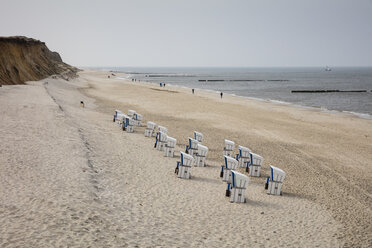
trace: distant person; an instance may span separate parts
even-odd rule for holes
[[[166,84],[164,82],[163,86],[164,88]]]
[[[162,87],[162,83],[160,81],[160,87]]]
[[[220,93],[221,99],[223,98],[223,92]]]
[[[192,93],[193,95],[195,90],[193,89],[192,89]]]

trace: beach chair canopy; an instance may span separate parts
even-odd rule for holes
[[[135,124],[133,119],[127,116],[126,115],[125,120],[126,126],[133,126]]]
[[[159,125],[158,128],[159,133],[160,131],[164,133],[167,133],[167,128],[164,127]]]
[[[271,181],[279,182],[283,182],[285,178],[286,174],[282,169],[276,167],[271,165],[270,168],[271,169],[270,178]]]
[[[195,138],[198,142],[202,142],[203,140],[203,134],[199,132],[195,131],[194,132],[194,140]]]
[[[225,149],[228,150],[234,150],[235,142],[234,142],[230,140],[226,140],[225,138]]]
[[[204,146],[205,145],[198,144],[198,154],[199,156],[203,156],[205,157],[207,155],[208,151],[208,147]]]
[[[150,129],[154,130],[156,127],[156,123],[149,121],[147,123],[147,128]]]
[[[253,165],[262,165],[263,161],[264,161],[263,157],[257,154],[251,152],[250,155],[250,160],[251,160],[250,164]]]
[[[128,116],[133,117],[136,113],[136,111],[132,110],[128,110]]]
[[[116,117],[117,120],[121,121],[126,120],[124,119],[128,117],[124,114],[120,113],[118,113]]]
[[[135,115],[134,113],[134,119],[140,121],[142,121],[143,117],[141,114],[136,113]]]
[[[238,161],[237,160],[233,158],[228,156],[224,156],[225,166],[225,168],[232,169],[236,169],[238,165]]]
[[[250,156],[250,154],[251,150],[249,148],[242,146],[239,145],[238,147],[239,151],[239,156],[242,157],[246,158]]]
[[[115,110],[115,116],[117,116],[119,114],[124,114],[119,110]]]
[[[183,152],[181,152],[181,166],[192,166],[192,165],[194,161],[194,160],[193,156],[190,155]]]
[[[237,187],[242,188],[246,188],[249,182],[249,180],[248,176],[245,175],[236,171],[232,170],[231,172],[232,178],[232,187],[235,188]]]
[[[192,149],[198,149],[198,141],[195,139],[189,137],[188,140],[189,138],[189,148]]]
[[[167,134],[161,131],[159,131],[158,138],[159,141],[162,142],[167,142],[168,137]]]
[[[175,147],[177,140],[175,138],[168,136],[167,139],[167,146],[170,147]]]

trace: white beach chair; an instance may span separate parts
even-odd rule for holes
[[[230,198],[230,202],[243,203],[245,202],[245,193],[247,186],[249,182],[249,178],[245,175],[233,170],[231,172],[231,183],[229,187],[231,188]]]
[[[182,160],[177,162],[177,166],[175,170],[175,172],[179,178],[181,178],[190,179],[191,175],[191,168],[194,162],[194,158],[190,155],[183,152],[181,152],[181,156],[180,157],[181,159]]]
[[[246,165],[246,172],[248,172],[250,176],[259,177],[260,177],[260,173],[262,164],[264,160],[263,157],[257,154],[250,152],[250,160]]]
[[[242,168],[246,167],[246,163],[250,161],[250,154],[251,150],[249,148],[242,146],[239,145],[238,148],[239,152],[236,157],[236,158],[239,162],[239,167],[243,167]]]
[[[128,116],[132,118],[133,118],[133,117],[136,113],[136,111],[134,110],[128,110]]]
[[[233,152],[235,145],[236,144],[232,141],[230,140],[226,140],[225,138],[225,145],[223,153],[224,156],[228,156],[232,157],[233,156]]]
[[[143,116],[140,114],[136,113],[133,115],[133,119],[135,120],[135,125],[137,126],[141,126],[141,121],[143,120]]]
[[[194,132],[194,139],[201,143],[203,140],[203,134],[199,132],[195,131]]]
[[[115,110],[114,117],[113,118],[113,122],[116,122],[117,115],[120,114],[124,114],[119,110]]]
[[[145,130],[145,137],[155,137],[155,135],[156,123],[149,121],[147,122],[147,126]]]
[[[195,158],[196,154],[198,150],[198,141],[195,139],[189,137],[188,139],[189,143],[190,144],[186,146],[186,152]]]
[[[122,125],[123,131],[127,131],[129,133],[133,133],[134,131],[134,120],[127,116],[126,116],[124,120],[123,121]]]
[[[120,126],[122,126],[125,121],[126,116],[127,117],[125,114],[119,113],[118,113],[115,119],[116,124]]]
[[[231,170],[236,170],[238,166],[238,161],[235,159],[229,156],[224,155],[224,164],[225,165],[221,166],[221,170],[222,180],[228,183],[232,182],[231,181]]]
[[[160,130],[157,134],[155,146],[159,151],[164,151],[165,143],[166,145],[168,137],[167,134],[161,131]]]
[[[208,151],[208,147],[204,146],[205,145],[198,144],[198,149],[196,154],[195,165],[198,166],[204,167],[205,166],[205,162]]]
[[[282,193],[282,185],[286,175],[286,173],[282,170],[278,168],[271,165],[270,168],[270,177],[268,177],[265,185],[265,189],[269,190],[267,192],[268,194],[277,195],[281,195]]]
[[[175,138],[171,137],[168,136],[167,138],[167,142],[164,147],[164,156],[169,157],[173,157],[174,155],[174,151],[177,140]]]

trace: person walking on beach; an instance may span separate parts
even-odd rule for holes
[[[194,94],[194,89],[192,89],[192,94]]]
[[[221,98],[221,100],[223,96],[223,92],[220,93]]]

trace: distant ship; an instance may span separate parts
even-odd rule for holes
[[[331,71],[332,69],[330,67],[326,66],[325,69],[325,71]]]

